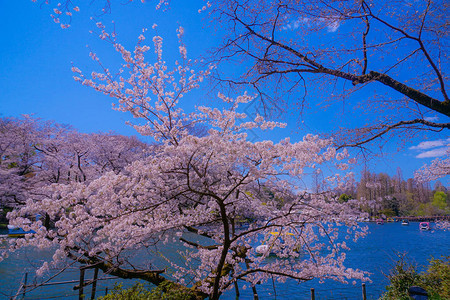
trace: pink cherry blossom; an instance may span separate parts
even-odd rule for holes
[[[276,143],[270,140],[250,141],[247,132],[254,129],[269,130],[286,125],[260,116],[252,117],[242,112],[241,105],[250,102],[255,97],[245,94],[234,98],[218,95],[224,101],[221,107],[195,107],[187,113],[183,108],[184,95],[199,86],[203,78],[209,75],[214,66],[195,71],[192,62],[180,52],[184,62],[171,68],[163,59],[163,39],[159,36],[153,37],[153,47],[145,45],[145,36],[140,36],[134,50],[130,51],[116,41],[115,37],[108,35],[105,39],[122,57],[124,62],[120,70],[113,72],[103,66],[95,53],[90,55],[99,65],[100,70],[87,75],[76,67],[72,68],[78,82],[114,98],[114,109],[132,114],[135,122],[128,122],[139,133],[154,139],[158,143],[144,156],[128,148],[128,140],[122,148],[107,146],[107,140],[117,145],[120,139],[109,136],[90,136],[66,133],[72,143],[39,150],[51,157],[59,147],[67,147],[64,174],[70,170],[70,179],[43,186],[40,197],[27,196],[26,205],[8,215],[12,224],[37,231],[23,240],[11,240],[9,251],[30,245],[54,250],[53,260],[40,269],[39,274],[69,258],[84,264],[93,264],[114,275],[125,274],[157,283],[167,279],[161,275],[168,269],[177,285],[182,285],[182,279],[192,278],[191,286],[204,297],[217,299],[223,291],[234,288],[237,281],[248,287],[273,279],[282,282],[289,278],[301,281],[330,278],[344,282],[351,279],[365,279],[366,272],[345,267],[346,238],[356,239],[367,234],[356,222],[356,217],[361,215],[358,205],[352,202],[341,204],[331,192],[333,185],[343,184],[346,176],[337,173],[330,182],[330,191],[310,193],[304,183],[307,175],[320,167],[335,168],[337,153],[330,140],[309,134],[299,141],[291,142],[288,138]],[[152,268],[151,257],[140,256],[138,262],[131,259],[143,249],[149,249],[166,259],[167,269]],[[164,250],[169,243],[179,243],[181,263],[176,263]],[[45,226],[41,220],[28,225],[27,215],[44,214],[55,223],[53,227]],[[272,251],[260,254],[256,252],[256,247],[264,239]],[[60,158],[57,154],[51,162],[58,166]],[[201,125],[208,133],[195,134]],[[123,160],[122,152],[128,153],[129,160]],[[272,259],[266,259],[272,253],[276,256]],[[240,226],[244,220],[248,226]]]

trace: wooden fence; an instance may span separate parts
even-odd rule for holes
[[[445,215],[447,216],[418,216],[398,217],[394,217],[393,219],[396,221],[407,220],[409,221],[426,222],[446,221],[450,221],[450,215]]]
[[[78,300],[86,300],[86,294],[84,293],[87,289],[86,288],[91,285],[90,300],[94,300],[97,294],[97,281],[103,280],[118,279],[118,277],[110,277],[98,278],[98,268],[94,268],[90,266],[86,267],[80,267],[80,280],[74,280],[54,282],[49,282],[42,284],[32,284],[28,285],[27,282],[28,277],[28,273],[25,273],[20,286],[16,294],[12,297],[10,297],[10,300],[14,300],[25,299],[27,293],[39,287],[51,286],[53,285],[76,284],[73,288],[73,290],[78,290]],[[361,298],[357,298],[364,300],[368,300],[366,293],[366,284],[362,282],[361,289]],[[93,278],[87,281],[85,277],[87,269],[94,269]],[[312,288],[310,290],[310,300],[316,300],[316,289]],[[259,298],[258,294],[254,292],[253,299],[256,300],[261,300],[264,298]],[[50,298],[64,298],[69,295],[63,295],[61,296],[53,296]],[[321,290],[317,290],[318,299],[323,299],[319,295]],[[103,291],[105,296],[108,292],[108,287]],[[76,294],[73,294],[72,297],[76,297]],[[31,299],[37,299],[36,297]]]
[[[80,268],[80,276],[79,280],[73,280],[53,282],[47,282],[40,284],[27,284],[28,278],[28,273],[25,273],[22,279],[19,289],[13,297],[10,297],[10,300],[26,299],[26,294],[37,288],[58,285],[62,285],[77,284],[73,288],[73,290],[78,290],[78,296],[79,300],[86,300],[86,294],[84,293],[87,289],[86,288],[91,285],[90,299],[92,300],[95,299],[97,292],[97,282],[103,280],[119,279],[116,277],[108,277],[98,278],[99,269],[91,266],[84,266]],[[86,280],[85,275],[87,269],[93,269],[94,271],[93,278],[89,280]],[[107,287],[105,290],[105,295],[109,292]]]
[[[363,300],[367,300],[366,287],[365,283],[362,283],[362,287],[360,288],[362,288],[361,292],[362,298]],[[313,288],[310,289],[311,293],[311,300],[315,300],[315,289]]]

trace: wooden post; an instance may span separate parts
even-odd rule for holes
[[[91,300],[94,300],[95,299],[96,289],[98,273],[98,268],[95,268],[94,271],[94,276],[92,286],[91,296]]]
[[[79,291],[79,300],[83,300],[84,298],[83,288],[84,286],[84,276],[85,270],[84,268],[80,268],[80,281],[79,288],[80,286]]]
[[[366,291],[366,287],[365,283],[362,283],[362,292],[363,300],[367,300]]]
[[[24,276],[23,288],[22,299],[25,299],[26,289],[27,281],[28,273],[26,272]]]
[[[234,282],[235,290],[235,292],[236,298],[234,299],[238,300],[240,296],[239,287],[237,281]]]
[[[315,300],[315,292],[314,288],[311,288],[311,300]]]
[[[255,286],[252,286],[253,295],[253,299],[255,300],[259,300],[259,299],[256,288]]]

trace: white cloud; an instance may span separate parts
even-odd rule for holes
[[[441,147],[443,148],[439,148],[428,151],[423,152],[417,155],[416,158],[427,158],[440,157],[446,155],[446,154],[449,149],[448,147]]]
[[[435,116],[436,117],[426,117],[425,120],[431,122],[435,122],[439,120],[439,117]]]
[[[337,21],[335,21],[333,22],[327,26],[328,33],[329,32],[336,32],[338,29],[340,25],[341,24]]]
[[[409,149],[411,150],[415,150],[419,152],[415,157],[418,158],[429,158],[440,157],[445,155],[449,155],[450,151],[450,138],[438,140],[430,141],[426,141],[422,142],[415,146],[410,147]]]
[[[305,24],[309,27],[311,26],[309,18],[304,17],[304,18],[298,20],[292,21],[286,25],[281,28],[284,30],[294,30],[298,29],[301,25]]]
[[[309,28],[313,26],[322,26],[326,24],[324,23],[328,23],[326,26],[328,32],[336,32],[340,26],[340,22],[337,20],[332,21],[322,18],[315,19],[311,19],[307,17],[304,17],[290,22],[286,24],[286,25],[282,27],[282,30],[296,30],[301,27],[305,26]]]
[[[413,146],[408,149],[415,150],[422,150],[429,149],[433,148],[440,147],[447,145],[450,143],[450,138],[443,140],[427,141],[419,143],[417,146]]]

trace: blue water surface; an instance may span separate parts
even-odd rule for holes
[[[435,230],[419,231],[419,223],[411,222],[409,226],[403,226],[399,222],[380,225],[368,223],[370,234],[356,243],[348,242],[351,250],[347,255],[346,266],[371,272],[370,278],[373,282],[365,282],[368,299],[378,299],[383,293],[388,282],[386,276],[396,260],[398,253],[406,253],[411,263],[419,265],[419,271],[432,257],[437,258],[443,255],[450,255],[450,231]],[[307,300],[311,299],[311,288],[315,289],[315,299],[362,299],[362,293],[361,282],[344,284],[329,280],[321,284],[318,279],[303,283],[288,279],[285,283],[269,282],[255,286],[260,299],[290,299]],[[45,260],[49,260],[52,256],[46,251],[40,251],[32,247],[13,254],[8,258],[0,263],[0,299],[8,299],[16,294],[25,273],[28,272],[28,283],[33,282],[34,270]],[[26,299],[78,299],[78,291],[72,290],[75,283],[45,287],[26,294]],[[134,282],[121,280],[115,280],[99,281],[96,296],[104,295],[107,289],[111,289],[116,282],[123,282],[126,287]],[[70,270],[51,281],[65,281],[78,280],[80,274],[77,265]],[[240,290],[240,299],[249,300],[254,298],[251,289]],[[225,299],[235,299],[235,291],[228,291],[221,297]],[[86,273],[86,279],[92,278],[93,271],[89,269]],[[89,300],[91,291],[89,287],[84,290]],[[109,277],[100,272],[99,277]]]
[[[411,222],[409,226],[404,226],[399,222],[380,224],[366,223],[369,228],[369,234],[355,243],[346,241],[351,249],[347,255],[346,266],[370,272],[370,282],[365,282],[367,299],[377,299],[384,293],[389,282],[386,276],[398,259],[398,255],[405,253],[408,261],[413,264],[418,266],[419,271],[425,270],[429,259],[436,258],[450,254],[450,231],[437,230],[423,231],[419,230],[419,222]],[[348,285],[331,280],[327,280],[322,283],[318,280],[301,283],[290,279],[286,283],[280,284],[270,282],[256,287],[261,299],[290,299],[307,300],[311,299],[311,288],[314,288],[315,299],[362,299],[362,284],[360,280],[353,285],[351,280]],[[240,299],[253,299],[252,293],[241,293]],[[234,292],[227,294],[224,299],[235,299]],[[435,224],[431,223],[433,229]]]

